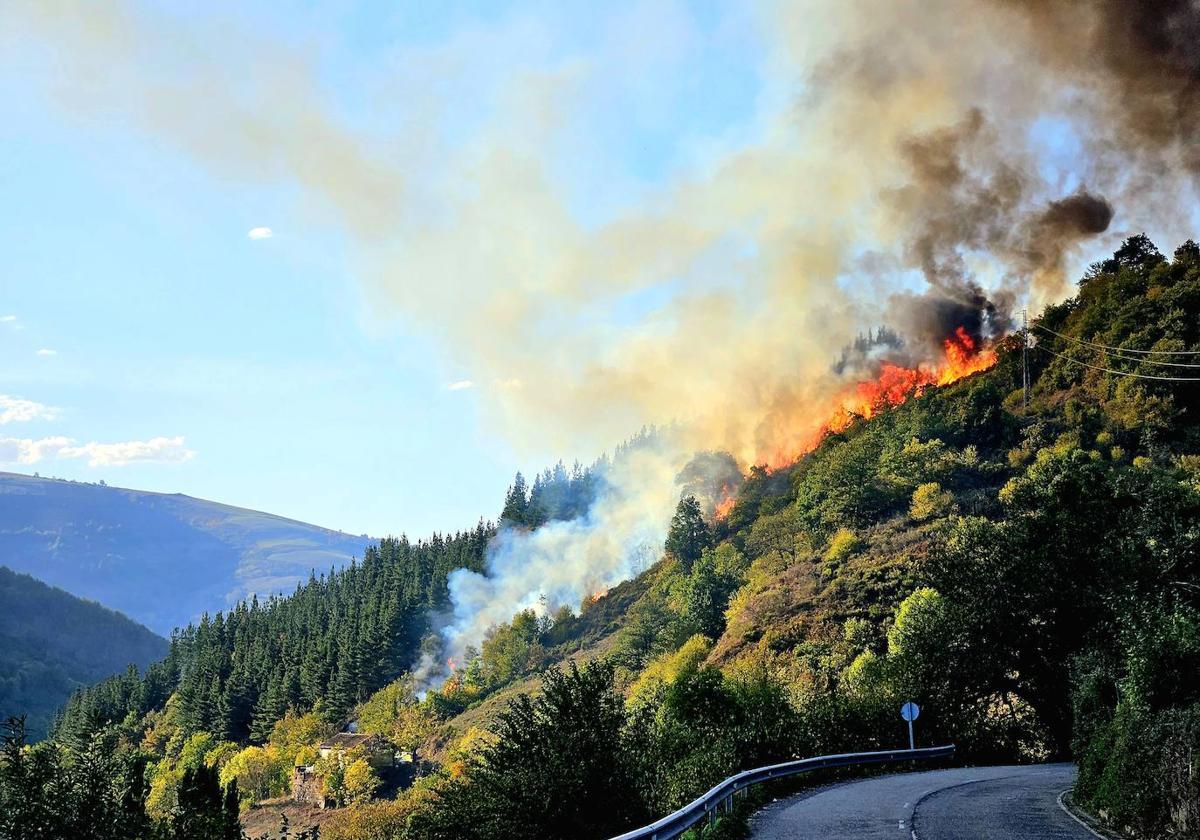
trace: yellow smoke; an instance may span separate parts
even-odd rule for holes
[[[765,45],[765,82],[749,140],[723,143],[603,221],[581,219],[554,168],[566,159],[579,93],[613,67],[581,61],[523,67],[500,85],[473,132],[452,144],[439,138],[447,104],[432,96],[379,104],[399,114],[393,136],[375,136],[338,111],[320,80],[317,49],[273,40],[226,23],[186,21],[124,2],[97,5],[39,0],[11,0],[0,14],[6,36],[42,44],[46,91],[81,117],[134,125],[209,166],[219,177],[295,184],[317,215],[337,222],[353,239],[352,267],[385,320],[394,312],[408,329],[427,330],[480,389],[492,415],[519,449],[597,451],[646,423],[678,423],[691,447],[728,449],[748,464],[813,433],[839,381],[829,368],[839,349],[862,327],[898,316],[889,301],[899,269],[912,266],[910,241],[919,236],[948,237],[949,249],[971,250],[975,274],[1037,304],[1063,296],[1079,241],[1036,234],[1032,252],[1005,230],[953,231],[963,215],[952,201],[935,216],[928,209],[948,194],[933,181],[918,185],[904,144],[982,113],[987,129],[962,150],[961,166],[987,174],[1018,173],[1007,229],[1068,189],[1043,180],[1028,142],[1029,128],[1046,113],[1066,115],[1098,137],[1078,164],[1077,182],[1120,191],[1098,121],[1109,113],[1043,61],[1043,34],[1017,4],[979,0],[871,0],[762,4],[755,14]],[[410,72],[449,73],[468,45],[428,51],[404,66]],[[866,256],[891,269],[871,280],[845,281]],[[660,302],[630,317],[622,305],[643,296]]]

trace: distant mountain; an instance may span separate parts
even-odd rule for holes
[[[223,609],[247,595],[290,591],[312,571],[342,566],[361,555],[371,540],[364,536],[354,536],[277,516],[175,494],[162,494],[0,472],[0,562],[70,592],[115,608],[164,635],[204,613]]]
[[[102,679],[135,664],[141,669],[167,654],[167,640],[121,614],[0,566],[0,718],[25,714],[31,738],[44,737],[53,716],[76,688]]]

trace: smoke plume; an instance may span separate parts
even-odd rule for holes
[[[586,55],[561,58],[542,27],[502,21],[439,44],[401,51],[387,64],[393,74],[370,91],[395,131],[368,130],[330,104],[318,51],[225,26],[209,28],[123,2],[84,8],[51,0],[11,0],[0,13],[0,32],[40,43],[47,59],[28,75],[80,120],[137,129],[206,165],[221,179],[254,179],[293,186],[318,221],[338,223],[350,243],[349,263],[377,312],[443,347],[445,363],[472,379],[492,421],[524,452],[596,453],[645,424],[672,425],[671,438],[614,471],[609,492],[581,519],[497,538],[484,577],[458,573],[452,580],[453,616],[444,641],[455,652],[477,644],[488,627],[544,600],[568,604],[634,573],[658,548],[682,486],[676,480],[694,451],[728,451],[743,467],[802,450],[826,419],[830,401],[864,365],[832,365],[863,326],[885,323],[900,336],[911,363],[936,361],[947,335],[960,328],[982,343],[1010,329],[1014,308],[1062,299],[1082,261],[1132,229],[1182,239],[1200,171],[1196,118],[1200,84],[1200,7],[1188,0],[911,0],[762,4],[746,14],[761,46],[755,111],[743,129],[701,145],[659,180],[606,203],[591,200],[624,175],[591,156],[597,98],[622,104],[602,121],[609,128],[653,109],[646,80],[669,77],[700,36],[687,7],[665,0],[635,3],[628,25]],[[481,55],[506,57],[504,68],[472,76],[465,71]]]

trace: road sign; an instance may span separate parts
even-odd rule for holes
[[[916,703],[909,701],[904,704],[901,708],[901,717],[907,722],[910,745],[910,750],[915,749],[915,744],[913,730],[913,721],[919,717],[920,709]]]

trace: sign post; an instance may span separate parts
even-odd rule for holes
[[[920,708],[916,703],[909,701],[904,704],[901,708],[901,717],[907,722],[910,746],[910,750],[915,749],[913,729],[913,721],[919,716]]]

